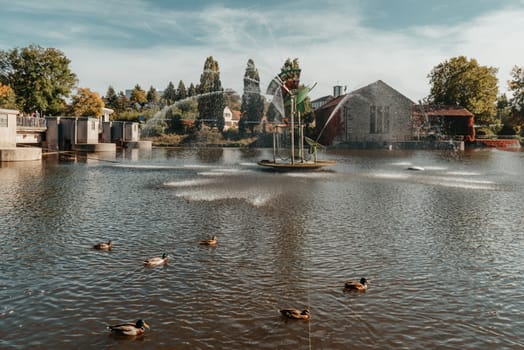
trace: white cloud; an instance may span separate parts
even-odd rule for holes
[[[505,9],[453,25],[408,27],[396,32],[363,27],[358,9],[351,3],[337,6],[338,11],[326,6],[312,11],[298,6],[292,16],[285,16],[286,12],[272,7],[265,9],[210,7],[201,12],[157,11],[140,1],[134,6],[125,6],[125,16],[114,16],[114,11],[124,9],[121,2],[99,6],[103,20],[94,27],[120,38],[133,37],[126,29],[139,25],[144,31],[159,34],[172,29],[172,35],[188,36],[189,42],[168,41],[164,44],[147,48],[125,49],[91,41],[74,40],[75,30],[67,32],[73,38],[70,44],[59,47],[72,61],[72,68],[80,80],[80,86],[89,87],[105,95],[108,85],[113,85],[117,91],[131,88],[137,83],[146,89],[151,85],[162,91],[171,80],[176,86],[181,79],[188,86],[191,82],[198,83],[206,56],[212,56],[219,62],[223,86],[241,92],[243,76],[248,58],[253,59],[260,72],[263,91],[288,57],[298,57],[303,70],[303,82],[307,84],[319,83],[312,93],[313,98],[332,93],[332,86],[336,84],[346,85],[351,90],[381,79],[415,101],[426,96],[429,91],[427,76],[435,65],[454,56],[463,55],[477,59],[479,64],[499,67],[499,86],[502,91],[506,90],[505,82],[513,65],[523,65],[524,49],[520,43],[524,26],[524,11],[521,7]],[[78,25],[78,32],[83,33],[92,29]],[[93,9],[87,6],[81,9],[87,16]],[[47,35],[60,35],[59,31],[49,31]]]

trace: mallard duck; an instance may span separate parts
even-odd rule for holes
[[[95,245],[94,244],[94,249],[101,250],[111,250],[112,248],[112,242],[110,239],[107,243],[105,242],[101,242]]]
[[[201,246],[202,245],[206,245],[213,246],[217,245],[217,237],[218,236],[214,235],[210,238],[212,239],[208,239],[200,241]]]
[[[140,318],[135,324],[129,323],[116,325],[108,326],[112,333],[129,336],[135,336],[144,334],[145,330],[145,328],[149,329],[150,328],[148,324]]]
[[[368,282],[367,282],[366,278],[361,278],[360,281],[354,280],[352,280],[345,282],[345,288],[349,290],[363,291],[367,290],[368,286]]]
[[[163,253],[162,257],[155,257],[144,260],[144,265],[150,267],[163,265],[168,263],[168,257],[166,253]]]
[[[280,313],[284,316],[288,318],[294,319],[298,319],[309,320],[310,318],[310,313],[309,309],[300,310],[292,308],[287,308],[289,309],[284,309],[280,310]]]

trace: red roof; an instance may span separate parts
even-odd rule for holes
[[[413,115],[441,116],[450,117],[474,117],[474,114],[464,108],[460,106],[453,106],[445,105],[447,106],[439,105],[413,105]]]

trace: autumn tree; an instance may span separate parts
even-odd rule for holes
[[[449,105],[459,105],[471,111],[475,116],[477,124],[491,125],[497,123],[496,116],[496,102],[498,93],[497,68],[485,66],[480,66],[475,59],[468,59],[464,56],[458,56],[445,61],[434,67],[428,76],[431,85],[430,92],[428,99],[431,103]]]
[[[255,127],[259,125],[264,111],[264,98],[260,92],[260,79],[258,70],[256,68],[253,60],[249,58],[244,76],[244,86],[242,98],[241,111],[242,115],[239,124],[241,134],[244,134],[246,127],[253,135]]]
[[[11,109],[16,109],[18,108],[16,104],[16,96],[14,92],[11,88],[10,86],[1,84],[0,82],[0,108]]]
[[[60,50],[32,45],[21,49],[16,48],[9,51],[0,51],[0,82],[11,87],[15,93],[17,105],[26,113],[39,111],[43,114],[59,114],[65,104],[65,100],[70,94],[77,82],[76,76],[69,68],[70,61]]]
[[[123,91],[120,91],[117,96],[117,97],[114,108],[116,114],[119,114],[126,111],[129,107],[131,102],[130,101]]]
[[[72,100],[71,104],[72,112],[74,116],[91,116],[98,117],[103,114],[104,103],[102,99],[98,93],[92,91],[88,88],[78,88],[76,94],[72,96]]]
[[[131,93],[130,100],[130,102],[141,107],[143,107],[147,101],[147,99],[146,92],[141,88],[139,84],[136,84],[134,88]]]
[[[199,123],[203,123],[210,126],[216,126],[220,132],[222,132],[225,124],[223,113],[225,107],[223,89],[221,84],[219,67],[218,62],[214,60],[212,56],[209,56],[206,60],[204,65],[203,72],[200,79],[199,92],[203,95],[198,98],[198,108],[199,114],[198,119]]]

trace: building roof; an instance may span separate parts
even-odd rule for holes
[[[413,105],[413,115],[439,116],[452,117],[474,117],[474,114],[469,111],[463,107],[455,105]]]
[[[334,107],[350,94],[357,97],[361,97],[365,99],[367,95],[366,92],[372,91],[379,87],[383,88],[388,89],[403,97],[407,100],[414,104],[414,102],[410,99],[404,95],[381,80],[377,80],[377,81],[355,90],[351,91],[350,93],[341,95],[329,101],[316,110],[328,109]]]

